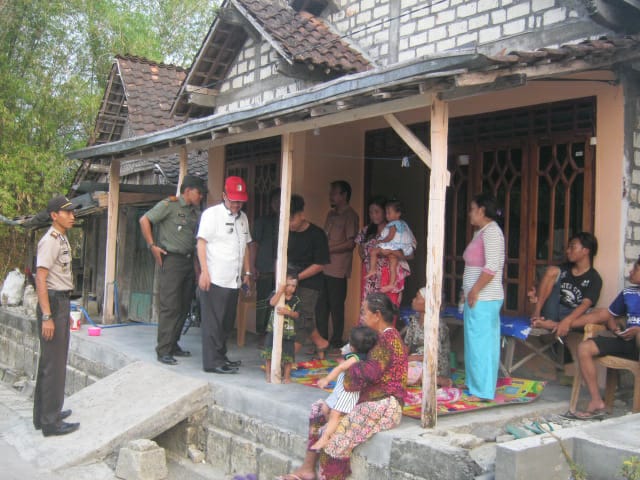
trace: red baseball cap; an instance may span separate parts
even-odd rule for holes
[[[227,198],[231,201],[236,201],[245,202],[248,200],[248,196],[245,182],[241,177],[235,176],[231,176],[226,178],[224,188]]]

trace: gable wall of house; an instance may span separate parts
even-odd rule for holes
[[[284,76],[277,71],[277,67],[280,57],[274,48],[265,40],[259,40],[249,37],[234,64],[220,88],[216,113],[227,113],[270,101],[307,88],[313,84]]]
[[[527,0],[523,1],[503,0],[448,0],[429,2],[417,0],[344,0],[336,2],[340,9],[326,19],[343,35],[352,33],[347,40],[353,41],[381,66],[400,61],[407,61],[418,57],[500,40],[500,46],[495,48],[495,53],[505,47],[510,48],[507,43],[510,38],[516,39],[521,35],[536,30],[552,30],[561,26],[565,33],[572,28],[566,22],[579,24],[588,14],[580,2],[565,2],[558,0]],[[533,48],[552,45],[556,41],[563,41],[547,34]]]

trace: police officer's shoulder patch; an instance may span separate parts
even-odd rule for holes
[[[51,236],[56,239],[58,238],[60,234],[56,231],[54,230],[53,229],[50,233]]]
[[[176,196],[169,196],[167,199],[167,201],[171,202],[175,202],[178,201],[178,197]]]

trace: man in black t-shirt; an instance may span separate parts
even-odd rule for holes
[[[289,265],[298,271],[298,287],[296,293],[301,300],[299,317],[296,321],[296,336],[295,347],[297,353],[308,338],[315,344],[319,359],[324,359],[324,354],[329,342],[318,334],[315,322],[315,312],[320,290],[323,286],[323,268],[330,260],[327,236],[322,229],[306,220],[304,213],[304,199],[298,195],[292,195],[290,209],[290,227],[287,256]]]
[[[579,318],[597,303],[602,285],[602,280],[599,274],[592,266],[593,258],[597,252],[597,241],[594,235],[587,232],[581,232],[572,237],[567,248],[567,256],[568,262],[559,266],[552,266],[548,267],[540,284],[533,314],[531,320],[534,327],[544,328],[554,331],[558,337],[565,337],[570,329],[583,328],[586,322]],[[530,292],[530,298],[535,296],[535,292]]]

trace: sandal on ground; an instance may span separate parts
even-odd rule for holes
[[[592,412],[587,411],[581,412],[573,412],[569,410],[563,414],[560,414],[559,416],[566,419],[575,420],[601,420],[606,417],[606,413],[604,409],[600,409]]]

